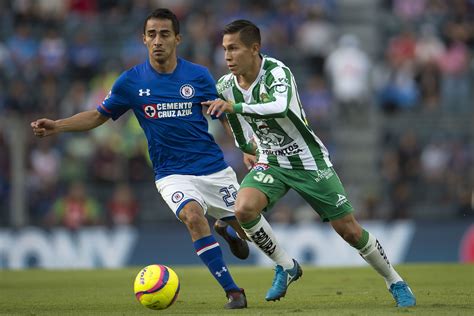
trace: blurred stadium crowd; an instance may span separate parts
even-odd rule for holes
[[[17,225],[63,225],[72,229],[91,224],[140,224],[144,222],[175,220],[154,187],[152,171],[147,160],[145,139],[134,117],[129,115],[89,133],[71,134],[38,140],[31,135],[28,122],[39,117],[61,118],[83,110],[94,109],[105,97],[120,72],[146,59],[146,51],[141,41],[143,20],[154,7],[168,7],[180,17],[183,37],[179,52],[180,56],[209,67],[216,79],[226,72],[221,45],[221,28],[235,18],[246,18],[256,23],[262,30],[264,53],[283,60],[295,74],[302,102],[316,133],[327,145],[359,217],[369,219],[425,218],[451,218],[473,215],[474,29],[474,0],[394,0],[390,1],[354,0],[251,0],[247,1],[125,0],[0,0],[0,202],[0,225],[12,225],[14,199],[25,199],[25,217]],[[270,214],[271,220],[289,223],[316,217],[296,194],[289,194]],[[211,126],[228,162],[234,167],[241,179],[245,173],[240,154],[232,140],[212,121]],[[23,186],[22,195],[14,194],[15,186]],[[17,171],[17,159],[23,163]]]

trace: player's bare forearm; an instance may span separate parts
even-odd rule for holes
[[[220,121],[223,126],[224,129],[229,136],[233,137],[233,133],[230,125],[226,117],[224,116],[220,118]]]
[[[232,103],[225,101],[221,99],[214,99],[216,100],[207,101],[200,103],[203,105],[208,106],[207,114],[212,115],[216,115],[214,116],[219,117],[224,113],[233,113],[235,112]]]
[[[31,125],[34,135],[40,137],[44,137],[52,135],[63,132],[75,132],[86,131],[94,128],[101,125],[108,120],[108,118],[99,113],[97,110],[91,110],[78,113],[68,118],[56,120],[52,120],[45,118],[40,119],[35,121],[31,123]]]

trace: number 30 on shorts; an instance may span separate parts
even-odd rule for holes
[[[256,172],[254,176],[253,175],[253,179],[259,182],[265,183],[272,184],[274,181],[273,177],[269,174],[266,174],[260,171],[261,172]]]
[[[237,190],[234,185],[229,185],[231,186],[221,188],[219,191],[222,195],[223,194],[222,198],[227,207],[233,206],[235,203],[235,202],[237,195]]]

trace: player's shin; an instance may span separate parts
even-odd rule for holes
[[[384,279],[388,288],[390,288],[390,285],[397,282],[403,280],[400,276],[395,270],[391,264],[384,249],[377,239],[371,234],[365,230],[363,230],[361,238],[358,243],[352,246],[358,250],[363,259],[375,269]]]
[[[212,274],[226,292],[233,290],[240,291],[240,288],[235,284],[229,271],[224,261],[222,253],[220,246],[213,235],[210,235],[197,240],[193,243],[197,254],[203,262],[208,268]]]
[[[282,266],[285,269],[289,269],[293,268],[294,264],[292,259],[279,244],[276,238],[270,225],[260,213],[257,218],[249,222],[245,223],[240,223],[247,236],[253,241],[256,246],[260,248],[260,250],[278,265]]]

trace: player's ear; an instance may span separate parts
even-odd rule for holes
[[[176,44],[179,45],[181,41],[182,37],[181,38],[181,34],[178,34],[175,36],[176,40]]]
[[[143,44],[146,46],[146,36],[147,35],[143,34],[142,35]]]
[[[258,43],[253,43],[251,47],[252,54],[254,55],[258,55],[260,51],[260,44]]]

